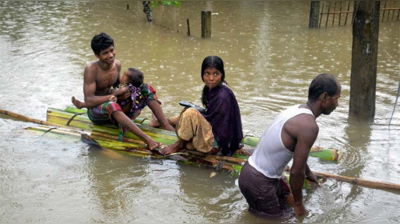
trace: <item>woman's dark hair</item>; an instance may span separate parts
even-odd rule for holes
[[[221,83],[219,84],[225,83],[227,84],[226,80],[225,82],[225,77],[224,64],[221,58],[217,56],[207,56],[203,61],[201,69],[201,76],[203,83],[204,81],[204,80],[203,76],[206,69],[210,68],[214,68],[221,72],[222,77],[221,78]],[[201,101],[205,108],[208,108],[208,98],[210,89],[209,88],[207,85],[205,85],[202,92]]]
[[[332,97],[333,96],[337,94],[339,88],[338,83],[336,79],[333,75],[327,74],[319,74],[318,76],[313,79],[311,83],[309,88],[308,99],[311,102],[316,102],[319,97],[321,93],[327,92],[328,95]]]
[[[135,86],[136,87],[140,87],[143,83],[144,78],[143,76],[143,72],[140,71],[140,70],[133,68],[128,68],[129,73],[128,74],[128,82]]]
[[[101,33],[94,36],[91,42],[91,47],[93,51],[96,55],[99,55],[101,51],[106,49],[111,46],[114,46],[114,41],[110,36],[105,33]]]

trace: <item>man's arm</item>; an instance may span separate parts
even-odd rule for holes
[[[92,108],[104,103],[108,101],[112,95],[98,96],[95,95],[96,89],[96,75],[94,69],[90,65],[85,68],[84,73],[84,83],[83,88],[84,94],[84,98],[87,108]]]
[[[294,208],[297,217],[306,213],[306,211],[302,199],[302,189],[306,173],[308,154],[309,156],[310,149],[314,143],[317,137],[319,129],[315,122],[314,118],[308,115],[300,115],[295,119],[296,124],[294,129],[290,130],[293,133],[288,133],[290,134],[297,139],[297,140],[294,152],[293,163],[290,173],[290,186],[293,194],[294,202]]]

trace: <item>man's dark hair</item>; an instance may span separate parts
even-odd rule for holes
[[[224,64],[222,60],[219,56],[207,56],[203,61],[201,69],[201,76],[203,83],[204,81],[204,77],[203,79],[204,71],[209,68],[214,68],[221,72],[222,77],[221,78],[221,83],[228,83],[225,81],[225,77]],[[206,84],[203,89],[201,100],[205,108],[208,108],[208,100],[209,88]]]
[[[101,51],[106,49],[111,46],[114,46],[114,41],[110,36],[105,33],[101,33],[94,36],[91,42],[91,47],[93,51],[96,55],[99,55]]]
[[[327,92],[328,95],[332,97],[333,96],[337,94],[339,88],[338,83],[336,79],[333,75],[327,74],[319,74],[318,76],[313,79],[311,83],[309,88],[308,99],[311,102],[316,102],[319,97],[321,93]]]
[[[129,73],[128,74],[128,82],[135,86],[136,87],[140,87],[143,83],[144,78],[143,76],[143,72],[140,71],[140,70],[133,68],[128,68]]]

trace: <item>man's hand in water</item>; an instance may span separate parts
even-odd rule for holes
[[[294,205],[295,215],[297,217],[301,216],[306,214],[307,212],[303,204],[299,204],[301,205]]]
[[[326,181],[326,177],[319,175],[315,175],[311,170],[308,174],[307,179],[308,179],[312,182],[313,182],[319,187],[322,185],[320,184]],[[319,179],[323,179],[322,180],[320,183]]]

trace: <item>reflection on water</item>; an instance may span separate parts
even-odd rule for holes
[[[316,145],[337,148],[344,152],[344,159],[337,164],[309,158],[308,162],[311,168],[319,171],[379,181],[396,182],[400,172],[399,138],[400,112],[395,112],[390,130],[387,125],[392,111],[398,84],[400,67],[399,42],[400,30],[398,21],[380,23],[376,108],[375,122],[367,123],[348,116],[352,37],[351,26],[308,29],[309,2],[183,2],[180,8],[161,7],[154,10],[154,23],[147,23],[140,2],[129,2],[130,10],[125,9],[127,2],[29,2],[0,1],[0,108],[12,111],[39,119],[45,119],[47,107],[68,107],[72,94],[82,100],[83,69],[87,63],[95,60],[89,44],[94,34],[104,31],[115,39],[117,58],[121,61],[123,70],[129,67],[137,67],[145,73],[145,81],[155,86],[165,112],[169,116],[178,114],[181,109],[177,102],[187,100],[199,104],[201,91],[200,64],[204,57],[214,54],[221,56],[225,63],[227,80],[238,99],[242,115],[243,128],[259,136],[268,124],[283,109],[291,105],[305,102],[309,84],[314,76],[322,72],[334,74],[342,84],[342,96],[337,109],[329,116],[322,116],[317,119],[320,129]],[[270,222],[247,213],[247,205],[237,186],[237,176],[223,172],[213,178],[209,177],[211,170],[177,164],[175,161],[164,161],[130,157],[125,154],[89,148],[77,139],[66,139],[48,136],[38,137],[19,131],[29,125],[1,117],[0,156],[0,219],[9,222],[37,222],[63,220],[82,222],[146,222]],[[291,222],[400,222],[398,212],[399,194],[359,187],[329,179],[322,188],[305,192],[305,204],[310,213],[302,219],[292,219]],[[200,39],[200,12],[205,9],[212,10],[212,38],[207,40]],[[186,19],[190,20],[191,36],[187,36]],[[147,109],[142,116],[150,116]]]

